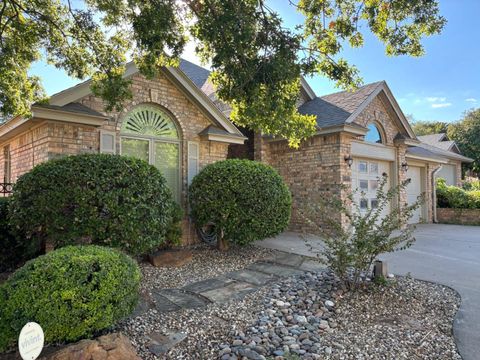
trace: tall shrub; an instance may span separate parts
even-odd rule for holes
[[[315,249],[306,237],[307,244],[314,253],[325,263],[352,289],[356,289],[360,283],[363,275],[367,275],[370,271],[374,261],[380,254],[408,248],[415,240],[413,236],[413,226],[408,226],[408,221],[424,200],[422,195],[412,204],[401,204],[401,206],[392,206],[392,202],[397,199],[400,192],[405,191],[410,180],[406,180],[399,185],[387,190],[388,175],[384,174],[379,180],[376,196],[377,202],[376,207],[370,207],[365,211],[361,210],[356,194],[361,199],[365,199],[365,194],[357,191],[352,191],[341,186],[339,190],[347,193],[346,202],[339,196],[324,197],[320,194],[305,201],[308,205],[300,210],[300,214],[313,229],[313,233],[320,236],[324,244],[323,249]],[[344,218],[344,222],[340,221],[338,214]]]
[[[8,279],[0,288],[0,352],[13,345],[22,327],[29,321],[35,321],[41,325],[45,334],[46,343],[72,341],[91,336],[97,332],[111,326],[121,319],[131,314],[137,304],[140,279],[140,272],[136,262],[123,253],[112,249],[96,246],[69,246],[49,253],[28,262]]]
[[[474,187],[467,187],[467,191],[466,189],[450,185],[447,185],[444,179],[439,178],[436,182],[436,187],[437,201],[438,207],[443,208],[470,209],[480,209],[480,191]]]
[[[235,244],[244,245],[260,239],[276,235],[284,230],[289,223],[291,208],[291,196],[288,188],[279,174],[271,167],[261,163],[248,160],[233,159],[217,162],[206,166],[193,180],[189,190],[191,213],[198,227],[202,227],[210,223],[214,224],[218,238]]]
[[[12,199],[10,219],[16,233],[29,239],[31,245],[30,252],[35,252],[43,241],[52,242],[55,248],[71,244],[88,243],[120,248],[134,255],[142,254],[164,243],[167,228],[171,222],[172,196],[164,178],[158,169],[141,160],[114,155],[98,154],[88,154],[67,157],[42,163],[29,172],[20,177],[15,185]]]
[[[13,267],[14,267],[24,259],[23,241],[19,242],[13,233],[8,217],[9,213],[8,208],[10,202],[10,198],[0,198],[0,272],[8,270]]]

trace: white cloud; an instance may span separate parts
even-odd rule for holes
[[[425,99],[429,102],[435,103],[438,102],[442,103],[446,101],[446,97],[428,97]]]
[[[477,99],[475,98],[468,98],[464,100],[467,102],[473,102],[473,103],[477,102]]]
[[[443,108],[447,107],[452,106],[452,103],[447,103],[441,102],[443,103],[435,103],[431,104],[431,107],[434,108]]]

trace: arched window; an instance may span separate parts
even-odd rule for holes
[[[375,124],[374,125],[373,123],[368,125],[368,131],[366,135],[365,136],[365,141],[375,143],[379,143],[379,144],[383,143],[382,137],[380,132]]]
[[[175,199],[179,202],[180,196],[180,144],[179,133],[175,124],[171,117],[163,111],[157,106],[145,104],[136,107],[126,115],[122,123],[121,136],[121,154],[138,158],[146,161],[155,166],[162,172],[166,179],[167,183],[171,189]]]

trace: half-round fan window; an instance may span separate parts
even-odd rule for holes
[[[368,128],[368,131],[366,135],[365,136],[365,141],[375,143],[379,143],[379,144],[383,143],[381,134],[380,133],[380,132],[375,124],[369,124],[367,128]]]
[[[123,121],[122,133],[137,135],[147,135],[151,136],[173,138],[178,139],[178,133],[175,125],[171,119],[163,112],[155,106],[147,105],[143,105],[137,107],[131,111]]]
[[[176,200],[180,200],[181,184],[180,178],[181,170],[181,153],[179,136],[176,125],[168,115],[155,106],[151,105],[142,105],[133,109],[123,120],[121,134],[121,154],[141,159],[157,167],[163,174]]]

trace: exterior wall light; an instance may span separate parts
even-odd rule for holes
[[[409,167],[408,163],[407,162],[403,162],[401,165],[402,171],[404,171],[404,172],[408,171]]]
[[[353,157],[352,159],[351,155],[345,155],[344,159],[345,161],[349,167],[350,169],[353,163]]]

